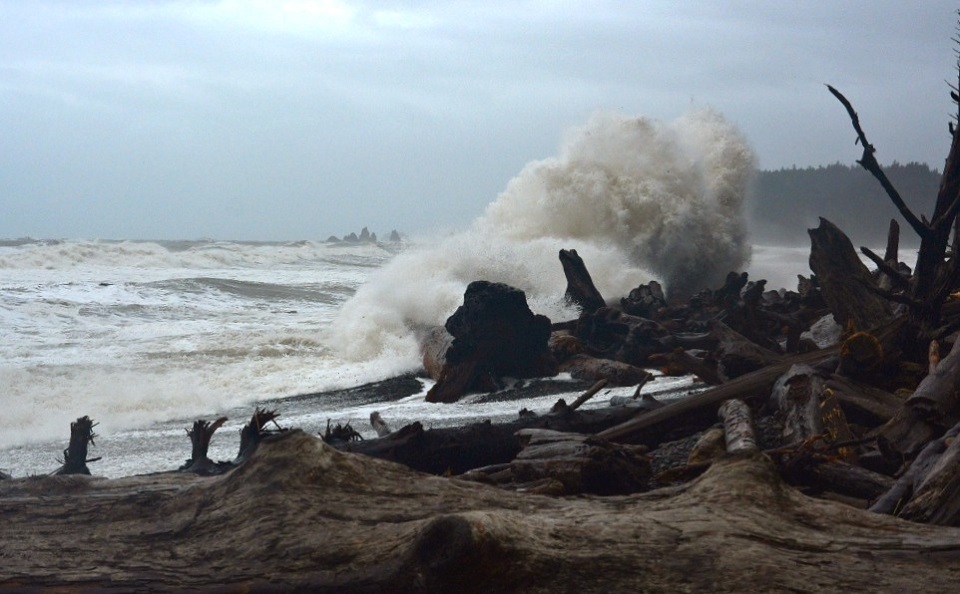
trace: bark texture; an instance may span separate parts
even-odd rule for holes
[[[419,474],[395,464],[336,451],[305,433],[295,431],[266,439],[246,463],[225,475],[207,478],[188,473],[169,473],[111,480],[74,476],[38,477],[0,482],[0,542],[4,543],[0,588],[21,590],[171,591],[454,592],[582,592],[913,591],[921,584],[927,591],[952,591],[960,576],[960,530],[911,523],[809,498],[782,483],[769,461],[759,454],[722,458],[699,478],[682,487],[629,496],[548,498]]]

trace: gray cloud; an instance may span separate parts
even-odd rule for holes
[[[330,0],[275,2],[253,0],[120,2],[0,2],[0,185],[5,214],[0,220],[0,236],[296,239],[341,234],[366,225],[380,232],[461,227],[478,215],[527,161],[552,155],[565,130],[602,108],[672,120],[692,106],[713,106],[738,124],[753,144],[762,167],[852,162],[858,155],[846,115],[822,85],[831,82],[854,101],[882,162],[920,160],[940,167],[948,146],[946,123],[953,110],[945,80],[955,78],[955,6],[946,2],[672,2],[368,3]]]

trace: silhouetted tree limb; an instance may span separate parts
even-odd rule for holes
[[[886,176],[876,159],[874,155],[876,149],[868,141],[860,125],[858,115],[846,97],[828,83],[827,88],[844,106],[858,135],[858,141],[863,148],[863,153],[858,163],[873,175],[881,184],[897,208],[918,235],[922,238],[930,236],[933,232],[930,226],[925,224],[912,212],[903,200],[899,193]]]

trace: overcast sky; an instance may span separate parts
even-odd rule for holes
[[[860,154],[848,118],[823,83],[836,85],[853,102],[882,163],[921,161],[941,169],[949,144],[946,125],[953,110],[946,80],[955,80],[955,2],[926,1],[584,2],[543,1],[359,2],[348,0],[74,1],[0,0],[0,237],[295,239],[323,239],[368,227],[380,234],[464,228],[527,162],[555,155],[564,132],[600,108],[672,121],[692,107],[713,107],[737,124],[751,142],[763,169],[854,161]]]

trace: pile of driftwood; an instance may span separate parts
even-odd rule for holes
[[[746,273],[730,273],[721,287],[691,296],[666,296],[656,282],[640,286],[614,304],[602,297],[576,251],[561,251],[560,260],[568,280],[567,297],[583,311],[577,320],[552,325],[530,312],[520,290],[479,280],[467,288],[463,305],[442,328],[423,337],[424,367],[436,381],[427,400],[450,402],[469,392],[498,390],[501,377],[539,377],[557,370],[614,385],[639,385],[633,405],[581,411],[576,408],[599,387],[570,406],[561,402],[548,414],[523,413],[514,423],[426,431],[417,423],[373,440],[340,442],[337,447],[402,462],[412,468],[543,493],[629,493],[698,476],[722,453],[766,451],[785,480],[804,490],[882,513],[938,524],[960,525],[960,385],[960,348],[954,348],[960,323],[960,304],[952,294],[960,288],[960,258],[949,242],[960,224],[960,135],[955,135],[932,217],[916,217],[883,174],[849,101],[830,87],[849,113],[863,151],[860,163],[878,179],[921,242],[915,271],[899,261],[899,225],[892,220],[883,257],[863,247],[860,251],[877,266],[872,272],[863,264],[848,237],[829,220],[810,230],[812,277],[799,276],[796,290],[767,290],[764,281],[750,282]],[[638,398],[651,366],[669,374],[691,374],[711,386],[697,395],[663,405]],[[806,333],[815,324],[829,324],[829,315],[840,331],[833,344],[818,344]],[[676,460],[676,451],[690,452],[683,461]],[[658,454],[666,447],[674,457]]]

